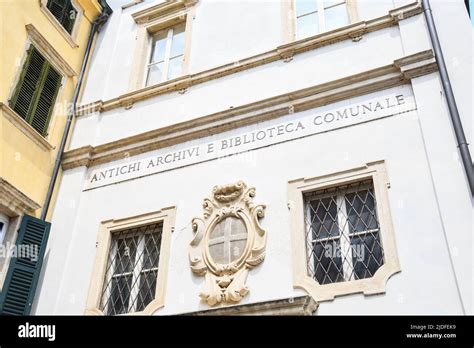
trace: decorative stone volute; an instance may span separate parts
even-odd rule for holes
[[[204,210],[203,218],[193,218],[192,223],[195,236],[190,245],[190,258],[191,268],[194,273],[205,277],[205,286],[199,296],[211,306],[221,303],[238,303],[249,291],[245,283],[249,270],[264,261],[266,241],[266,233],[259,224],[259,219],[264,217],[265,205],[254,205],[253,200],[256,193],[255,188],[248,188],[244,182],[240,181],[236,183],[214,187],[211,198],[204,199],[203,206]]]

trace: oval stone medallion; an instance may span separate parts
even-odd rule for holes
[[[248,234],[246,227],[243,220],[235,217],[228,217],[216,224],[216,225],[209,235],[209,251],[212,258],[217,264],[228,264],[238,259],[243,253],[247,242]]]

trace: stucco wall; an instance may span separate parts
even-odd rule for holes
[[[387,163],[391,185],[390,202],[402,272],[389,280],[386,295],[367,297],[357,295],[321,305],[318,313],[373,314],[377,313],[424,314],[461,313],[461,307],[438,212],[417,114],[412,112],[333,131],[257,150],[225,160],[215,160],[80,193],[87,173],[81,168],[65,172],[53,223],[53,229],[46,266],[47,271],[42,285],[37,313],[83,313],[95,254],[95,243],[100,222],[108,219],[131,216],[156,210],[171,205],[178,206],[175,231],[173,235],[167,294],[164,308],[156,313],[165,314],[193,311],[206,308],[197,297],[204,280],[191,274],[187,252],[189,243],[192,238],[191,218],[202,214],[202,199],[209,195],[214,185],[229,183],[241,179],[258,189],[255,201],[267,204],[267,211],[261,225],[269,232],[266,259],[261,266],[250,272],[248,283],[251,290],[243,303],[290,297],[302,292],[292,290],[291,244],[287,195],[287,181],[301,177],[321,175],[352,168],[371,161],[384,159]],[[315,115],[322,110],[314,109],[306,112]],[[328,107],[344,106],[344,101]],[[389,91],[375,93],[381,97]],[[361,101],[372,96],[363,96]]]
[[[112,218],[122,218],[153,211],[172,205],[177,205],[176,227],[173,236],[165,306],[156,314],[169,314],[194,311],[207,308],[199,301],[198,294],[204,280],[193,275],[189,267],[187,250],[192,236],[191,219],[202,214],[202,200],[210,194],[213,186],[243,180],[257,189],[256,201],[268,205],[262,226],[269,232],[266,259],[261,266],[251,271],[247,283],[251,290],[243,303],[290,297],[304,292],[292,288],[291,240],[287,202],[287,182],[292,179],[333,173],[377,160],[386,160],[391,186],[389,191],[390,205],[402,271],[388,281],[386,294],[373,296],[351,295],[320,304],[318,314],[451,314],[472,313],[472,203],[454,140],[437,72],[412,80],[412,86],[397,87],[414,94],[418,110],[267,147],[225,160],[215,160],[83,192],[88,170],[82,166],[64,172],[53,219],[53,225],[36,306],[36,314],[83,314],[95,255],[95,243],[100,222]],[[367,34],[357,43],[349,40],[297,55],[289,64],[280,61],[191,87],[185,94],[170,93],[137,103],[129,111],[121,108],[79,117],[76,124],[70,148],[99,144],[255,101],[389,64],[395,59],[431,48],[422,14],[402,21],[400,25]],[[203,1],[198,4],[192,38],[191,71],[197,71],[238,59],[281,44],[280,6],[272,2],[252,6],[252,16],[246,16],[251,3],[243,2],[241,6],[210,3]],[[117,1],[114,15],[98,40],[84,96],[84,102],[113,97],[127,90],[135,35],[130,13],[150,5],[140,5],[122,12]],[[382,15],[400,1],[363,1],[360,7],[360,17]],[[303,112],[308,114],[377,96],[383,96],[390,91],[382,91]],[[231,131],[227,135],[237,134],[261,124]],[[468,109],[466,98],[460,96],[462,108]],[[440,21],[440,31],[446,30],[447,21]],[[463,84],[458,76],[453,76],[454,84]],[[461,48],[453,44],[452,55]],[[222,14],[217,20],[205,20]],[[207,142],[210,137],[194,141]],[[459,6],[454,14],[461,16]],[[260,30],[261,23],[268,23]]]
[[[28,36],[26,25],[31,23],[66,62],[78,73],[84,56],[85,48],[91,25],[91,20],[88,16],[97,14],[97,10],[92,6],[93,2],[89,1],[86,6],[87,14],[81,16],[76,38],[77,47],[73,48],[59,32],[40,8],[40,1],[22,0],[7,0],[0,3],[1,17],[0,30],[1,34],[0,101],[8,105],[8,100],[12,95],[17,83],[26,56]],[[0,119],[0,131],[2,135],[0,144],[1,152],[0,176],[8,181],[17,188],[39,204],[43,204],[57,152],[55,149],[47,150],[40,147],[2,115]],[[77,77],[63,78],[64,85],[60,88],[48,130],[47,141],[57,149],[61,139],[66,121],[66,114]]]

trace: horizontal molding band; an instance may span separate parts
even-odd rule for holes
[[[198,0],[175,0],[173,1],[166,1],[142,10],[132,14],[132,17],[137,24],[141,24],[149,22],[159,17],[171,12],[175,12],[194,5]]]
[[[427,50],[395,60],[392,64],[314,86],[222,111],[139,134],[96,146],[86,146],[70,150],[65,152],[62,159],[63,169],[69,169],[81,166],[89,167],[167,147],[195,139],[217,134],[226,131],[280,117],[291,113],[304,111],[353,97],[409,83],[412,78],[436,71],[437,67],[432,50]]]
[[[369,20],[357,22],[347,26],[283,45],[279,46],[275,49],[231,63],[193,74],[187,75],[155,85],[136,90],[105,101],[100,100],[76,107],[76,117],[96,112],[103,112],[122,107],[130,107],[136,102],[148,99],[166,93],[183,90],[192,86],[235,73],[250,69],[282,59],[288,62],[294,56],[301,53],[316,49],[323,46],[350,39],[357,40],[365,34],[396,25],[399,21],[413,16],[423,12],[420,2],[415,2],[392,10],[386,15]]]

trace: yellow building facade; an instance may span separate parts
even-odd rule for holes
[[[1,0],[0,5],[0,135],[0,242],[2,246],[18,244],[23,226],[24,216],[40,218],[42,212],[66,125],[68,112],[79,77],[93,23],[102,12],[102,2],[98,0]],[[8,279],[10,257],[3,255],[0,259],[0,289]],[[54,194],[45,221],[50,216],[54,202]],[[56,185],[60,182],[60,171]]]

